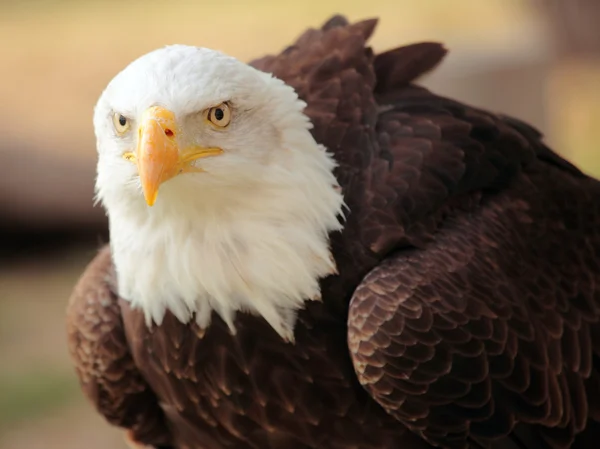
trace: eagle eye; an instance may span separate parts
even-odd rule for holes
[[[119,135],[123,134],[128,130],[130,126],[130,122],[126,117],[119,113],[115,113],[114,115],[113,113],[113,122],[115,129]]]
[[[217,106],[213,107],[208,110],[207,119],[214,125],[221,128],[225,127],[230,123],[231,119],[231,110],[227,103],[222,103]]]

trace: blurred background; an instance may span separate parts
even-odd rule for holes
[[[64,311],[72,286],[99,246],[107,240],[104,212],[92,204],[96,152],[91,120],[94,103],[108,81],[131,60],[164,44],[183,43],[216,48],[245,60],[281,50],[309,26],[318,26],[337,11],[354,20],[377,16],[381,21],[371,42],[377,51],[419,40],[443,41],[451,52],[441,67],[422,82],[438,92],[484,108],[514,115],[538,127],[557,151],[592,175],[600,176],[600,4],[597,0],[377,0],[305,0],[288,5],[274,0],[173,2],[32,0],[16,1],[0,0],[0,301],[0,449],[124,449],[121,432],[104,423],[82,397],[65,349]]]

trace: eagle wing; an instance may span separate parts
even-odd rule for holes
[[[541,181],[533,176],[516,181],[513,187],[481,205],[476,212],[454,214],[446,219],[432,242],[423,249],[401,250],[389,257],[367,275],[355,292],[350,305],[348,337],[350,351],[359,380],[376,401],[395,417],[430,442],[441,447],[459,448],[475,441],[484,446],[516,430],[515,423],[533,424],[529,438],[540,438],[551,447],[568,447],[590,420],[600,421],[600,294],[597,287],[600,283],[600,233],[594,227],[600,218],[598,187],[594,198],[574,181],[557,172]],[[527,447],[547,447],[529,443]]]
[[[67,308],[67,324],[68,346],[83,392],[96,408],[111,424],[128,429],[130,439],[138,443],[160,447],[168,447],[170,443],[170,435],[165,423],[162,412],[153,393],[137,369],[129,350],[121,315],[119,299],[114,292],[114,275],[110,252],[108,246],[101,250],[87,268],[74,289]]]
[[[545,146],[539,133],[517,119],[495,115],[436,95],[410,82],[436,55],[434,44],[404,47],[373,57],[374,80],[373,95],[378,112],[373,128],[375,134],[362,151],[369,154],[362,183],[363,192],[352,197],[360,212],[353,223],[357,249],[383,259],[364,279],[351,298],[348,323],[349,348],[359,380],[376,401],[393,416],[434,445],[457,449],[476,443],[486,447],[507,434],[526,443],[567,448],[590,421],[600,420],[600,262],[600,184],[584,175]]]
[[[567,447],[591,420],[600,420],[600,331],[597,323],[600,317],[600,267],[597,257],[600,252],[600,185],[550,150],[537,131],[517,119],[500,116],[438,96],[412,82],[438,64],[447,51],[437,43],[415,44],[376,54],[364,44],[375,28],[375,19],[352,24],[336,15],[319,29],[310,29],[280,55],[265,57],[251,64],[286,80],[307,103],[306,112],[314,123],[313,136],[336,156],[339,166],[336,173],[349,208],[344,234],[332,236],[332,244],[341,274],[331,283],[341,282],[343,293],[361,274],[361,267],[373,266],[351,298],[348,326],[349,347],[360,382],[390,414],[435,445],[459,449],[475,442],[486,447],[506,434],[530,446]]]

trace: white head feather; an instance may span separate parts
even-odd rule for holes
[[[333,173],[335,162],[310,134],[311,123],[303,113],[305,105],[293,90],[278,79],[214,50],[178,45],[156,50],[134,61],[110,82],[96,105],[94,121],[98,152],[96,193],[109,215],[112,253],[116,267],[120,296],[145,312],[147,321],[160,324],[167,309],[173,312],[181,322],[188,322],[194,315],[202,328],[209,325],[212,311],[218,312],[234,333],[234,317],[238,310],[262,315],[283,338],[292,340],[296,312],[306,301],[320,297],[318,280],[336,270],[329,251],[328,232],[341,229],[340,217],[343,200]],[[123,158],[123,154],[136,148],[138,136],[136,125],[147,108],[157,104],[174,112],[180,131],[177,137],[179,143],[222,148],[223,154],[194,162],[206,172],[181,174],[162,184],[155,204],[151,208],[145,202],[136,166]],[[207,124],[202,112],[224,101],[232,102],[231,126],[219,131]],[[130,119],[130,132],[120,135],[115,132],[113,116],[116,112]]]

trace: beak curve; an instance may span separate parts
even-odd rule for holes
[[[179,132],[174,113],[164,108],[157,106],[153,106],[144,112],[139,128],[138,141],[135,158],[145,199],[148,206],[153,206],[156,200],[160,185],[179,174],[187,172],[202,172],[202,168],[194,167],[193,162],[197,159],[217,155],[223,152],[220,148],[207,148],[196,146],[180,150],[177,143],[177,139]]]

